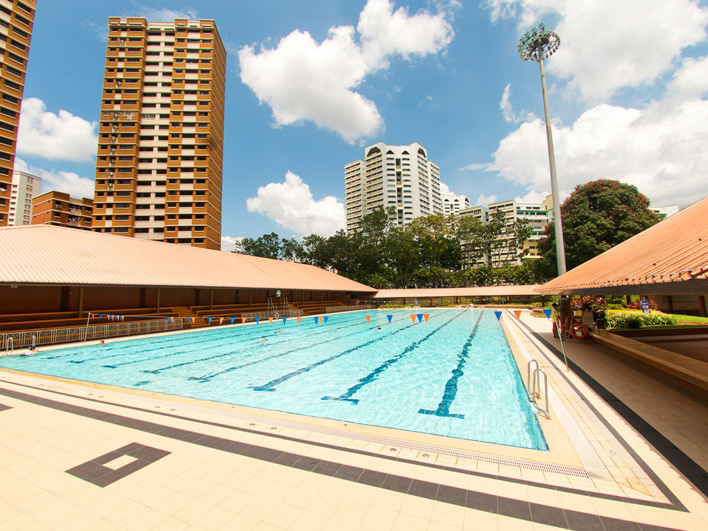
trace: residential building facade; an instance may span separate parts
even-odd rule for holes
[[[25,172],[17,171],[13,171],[12,178],[11,189],[10,206],[8,214],[8,225],[12,226],[27,225],[31,224],[32,210],[32,201],[35,195],[39,195],[42,178]]]
[[[68,194],[57,191],[50,191],[32,198],[32,219],[31,224],[48,224],[88,230],[92,230],[93,201],[89,198],[73,198]]]
[[[466,195],[460,194],[442,194],[443,202],[443,212],[446,216],[451,215],[458,215],[461,209],[466,209],[472,207],[469,199]]]
[[[143,18],[110,17],[109,31],[101,110],[94,204],[93,230],[134,237],[220,250],[221,232],[224,105],[226,52],[214,21],[177,19],[173,23],[149,22]]]
[[[443,212],[439,167],[428,159],[427,149],[417,143],[406,145],[391,145],[379,142],[366,148],[364,160],[355,161],[345,166],[345,180],[347,231],[356,231],[365,215],[379,208],[388,209],[393,207],[396,213],[393,221],[395,225],[405,226],[418,217]]]
[[[1,0],[0,5],[0,84],[0,226],[8,226],[11,197],[12,174],[15,160],[17,137],[23,91],[36,5],[36,0]]]
[[[546,225],[552,221],[552,200],[550,194],[544,203],[523,203],[513,200],[509,200],[492,203],[486,206],[479,205],[459,210],[458,216],[473,216],[485,224],[490,222],[498,211],[509,233],[502,236],[503,243],[491,261],[493,266],[519,265],[525,260],[540,258],[538,243],[542,237]],[[519,220],[524,221],[531,231],[529,238],[525,240],[521,249],[511,242],[513,225]],[[470,265],[482,265],[490,262],[489,257],[485,255],[478,258],[475,263]]]

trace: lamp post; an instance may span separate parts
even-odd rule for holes
[[[560,47],[560,39],[556,33],[546,30],[544,24],[540,22],[538,30],[535,26],[531,31],[527,31],[519,41],[518,50],[521,57],[524,61],[532,60],[539,63],[540,67],[547,137],[552,193],[554,220],[558,273],[562,276],[566,271],[566,266],[561,214],[559,200],[554,151],[552,136],[550,115],[547,94],[544,66],[543,60],[553,54]]]

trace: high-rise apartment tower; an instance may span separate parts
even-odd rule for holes
[[[94,205],[93,230],[153,240],[184,244],[220,250],[222,195],[222,167],[226,52],[214,21],[178,19],[173,22],[149,22],[143,18],[110,17],[109,31],[101,110]]]
[[[414,218],[443,212],[438,166],[428,159],[426,149],[417,143],[400,146],[380,142],[365,148],[365,159],[345,165],[345,186],[347,231],[358,231],[362,217],[379,208],[388,209],[393,206],[396,212],[394,223],[400,226],[408,225]]]
[[[13,171],[11,190],[10,207],[8,213],[8,225],[13,226],[28,225],[32,223],[32,204],[33,198],[39,194],[42,180],[40,177],[21,171]]]
[[[0,226],[7,226],[9,216],[12,175],[14,164],[18,129],[25,77],[36,4],[35,0],[0,0],[0,172]]]

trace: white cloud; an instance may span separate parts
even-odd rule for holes
[[[109,33],[107,25],[100,25],[93,22],[83,22],[82,25],[93,33],[97,37],[100,42],[106,43],[108,40],[108,33]]]
[[[51,159],[67,160],[80,162],[89,161],[96,155],[98,139],[96,132],[97,122],[87,121],[64,110],[60,110],[58,114],[47,111],[46,106],[42,100],[35,98],[28,98],[22,102],[17,144],[17,150],[18,154],[31,155]]]
[[[26,172],[42,178],[42,182],[41,187],[42,193],[52,190],[68,193],[71,197],[93,199],[94,195],[94,180],[89,178],[81,177],[77,174],[72,172],[58,171],[53,169],[49,170],[42,169],[29,166],[22,158],[15,157],[14,170]]]
[[[674,61],[685,47],[697,44],[706,37],[705,27],[708,22],[708,10],[691,0],[664,0],[647,5],[646,0],[598,0],[579,2],[570,2],[563,0],[487,0],[493,22],[500,17],[518,17],[520,36],[547,15],[558,15],[560,20],[553,30],[559,34],[562,42],[560,49],[547,64],[547,70],[569,80],[570,88],[576,89],[588,100],[594,102],[605,101],[622,87],[637,87],[651,83],[659,76],[671,69]]]
[[[498,196],[496,194],[492,194],[488,196],[482,193],[479,196],[474,204],[475,206],[482,205],[488,205],[489,203],[493,203],[497,201],[498,200]]]
[[[256,197],[247,198],[247,211],[260,213],[265,215],[280,225],[295,232],[302,234],[316,234],[327,237],[332,235],[337,231],[345,228],[346,222],[344,204],[334,197],[329,196],[317,201],[313,197],[309,186],[297,175],[288,171],[283,183],[271,183],[265,186],[259,187]]]
[[[509,101],[511,94],[511,85],[512,84],[508,83],[505,88],[500,102],[499,107],[502,112],[504,119],[507,123],[511,123],[516,121],[516,118],[513,112],[511,102]]]
[[[276,48],[262,48],[257,52],[253,46],[244,46],[238,53],[241,70],[241,79],[256,95],[261,103],[267,103],[271,108],[276,126],[290,125],[304,121],[313,121],[318,127],[337,132],[344,140],[351,143],[374,135],[382,130],[383,120],[375,104],[355,90],[373,72],[387,68],[390,57],[396,55],[406,58],[420,57],[443,50],[454,36],[451,27],[444,14],[434,15],[421,13],[411,16],[402,8],[394,11],[391,0],[369,0],[361,13],[358,28],[361,44],[356,41],[357,31],[351,26],[330,27],[327,38],[318,44],[307,31],[296,30],[280,40]]]
[[[559,188],[562,195],[570,193],[577,185],[601,178],[615,179],[634,185],[655,204],[678,204],[684,207],[705,196],[705,169],[708,165],[708,102],[694,98],[684,100],[672,99],[651,104],[646,109],[631,109],[603,104],[595,106],[584,113],[570,126],[554,126],[554,140]],[[547,193],[550,183],[545,127],[540,119],[524,123],[501,141],[491,164],[467,168],[497,172],[509,181],[525,186],[530,192]]]
[[[700,97],[708,91],[708,56],[697,59],[687,58],[683,60],[681,66],[674,75],[671,81],[668,85],[668,91],[670,95],[674,95],[683,98],[696,97]]]
[[[452,195],[455,193],[450,190],[449,186],[441,181],[440,184],[440,191],[442,195]]]
[[[154,8],[144,5],[134,4],[134,13],[129,16],[136,16],[145,18],[150,21],[161,22],[170,22],[176,19],[181,19],[198,20],[199,18],[196,10],[191,8],[185,8],[180,10],[163,8]]]
[[[221,250],[227,252],[232,252],[240,245],[243,238],[241,237],[233,237],[222,235],[221,238]]]
[[[423,12],[410,16],[406,8],[401,7],[394,12],[392,2],[388,0],[369,0],[361,13],[357,29],[361,37],[361,47],[363,56],[370,72],[388,67],[388,56],[398,55],[407,58],[437,53],[445,48],[451,41],[454,35],[452,27],[443,14],[433,15]]]

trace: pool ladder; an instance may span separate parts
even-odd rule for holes
[[[548,388],[547,375],[539,366],[538,362],[534,359],[528,362],[527,379],[527,384],[530,388],[529,394],[529,398],[534,407],[548,419],[550,419],[548,404]],[[541,397],[539,394],[541,386],[541,379],[543,382],[543,397],[545,401],[545,408],[541,408],[538,402]]]

